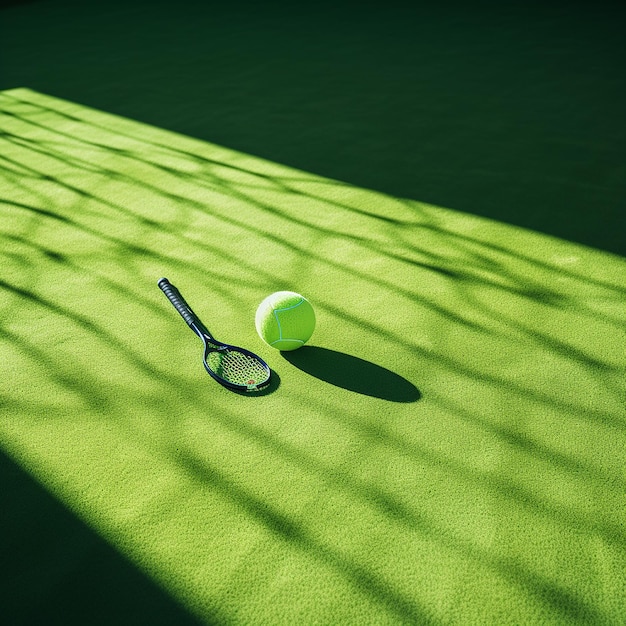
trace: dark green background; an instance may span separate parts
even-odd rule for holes
[[[85,2],[52,0],[12,1],[2,10],[0,89],[23,86],[230,147],[315,173],[396,195],[489,217],[625,255],[622,221],[625,166],[624,10],[618,2],[392,2],[230,3],[194,0]]]

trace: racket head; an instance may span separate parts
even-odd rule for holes
[[[268,365],[257,355],[246,349],[218,342],[212,338],[203,335],[205,347],[203,359],[204,366],[208,373],[219,383],[231,390],[249,393],[260,391],[269,385],[271,376],[271,371]]]

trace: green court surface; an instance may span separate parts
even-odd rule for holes
[[[626,384],[626,261],[620,256],[485,218],[353,186],[26,89],[0,92],[0,446],[3,481],[3,609],[10,623],[330,624],[619,624],[626,614]],[[274,370],[271,388],[258,396],[234,394],[216,384],[201,367],[201,344],[156,287],[161,275],[170,278],[217,338],[258,352]],[[316,308],[317,328],[308,346],[289,354],[272,350],[255,335],[254,314],[261,299],[283,288],[304,294]],[[26,531],[53,524],[49,544]]]

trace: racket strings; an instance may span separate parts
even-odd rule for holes
[[[246,386],[258,384],[264,382],[268,377],[268,372],[264,364],[254,357],[248,354],[234,350],[221,350],[218,352],[212,352],[208,355],[207,364],[211,371],[221,378],[230,383],[238,385]]]

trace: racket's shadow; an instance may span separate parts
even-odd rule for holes
[[[318,346],[304,346],[296,350],[280,353],[284,358],[297,368],[319,379],[336,386],[361,394],[391,401],[408,403],[417,401],[421,398],[421,394],[417,387],[403,377],[385,368],[355,356]]]

